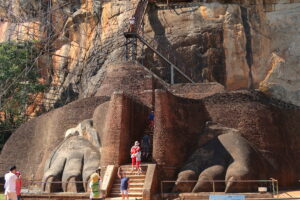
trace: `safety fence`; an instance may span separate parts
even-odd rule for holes
[[[260,191],[258,190],[265,190],[261,192],[263,192],[272,194],[273,197],[279,194],[279,189],[278,180],[274,179],[269,179],[271,180],[201,180],[202,183],[207,183],[207,193],[214,194],[219,193],[225,189],[225,183],[227,184],[231,182],[231,183],[238,184],[240,189],[241,187],[243,191],[239,191],[239,193],[256,193]],[[183,192],[175,189],[175,185],[180,185],[186,188],[188,188],[192,189],[198,182],[197,180],[173,181],[175,180],[163,180],[165,181],[161,181],[160,187],[161,193],[161,199],[167,199],[170,197],[174,196],[178,196],[179,193]],[[254,191],[254,188],[257,188],[257,191]],[[190,191],[185,191],[188,192],[192,192]],[[208,187],[210,186],[211,188]]]
[[[167,180],[161,181],[161,199],[175,199],[173,198],[182,199],[192,199],[207,198],[211,194],[226,194],[223,192],[218,192],[218,185],[227,183],[232,182],[239,184],[239,186],[242,184],[247,184],[250,188],[254,188],[255,186],[264,188],[268,189],[265,192],[270,194],[270,197],[264,196],[258,197],[251,196],[251,194],[258,194],[252,190],[246,191],[240,191],[236,194],[246,194],[246,200],[281,200],[296,199],[300,199],[300,197],[279,197],[279,193],[278,180],[272,179],[270,180],[238,180],[234,181],[216,180],[203,180],[211,185],[211,190],[203,193],[197,193],[200,195],[194,197],[190,194],[185,194],[188,196],[181,195],[180,192],[167,192],[171,188],[170,186],[174,187],[176,181],[171,180]],[[25,198],[29,198],[46,199],[88,199],[88,193],[83,191],[84,192],[65,192],[51,193],[43,192],[41,189],[42,184],[62,184],[66,183],[71,184],[87,184],[87,181],[69,181],[65,182],[61,181],[55,181],[47,182],[40,180],[28,180],[24,179],[23,181],[27,186],[26,188],[22,188],[22,193]],[[198,181],[180,181],[180,184],[184,183],[189,184],[196,184]],[[4,183],[0,183],[0,187],[3,189]],[[178,198],[179,194],[181,196]]]

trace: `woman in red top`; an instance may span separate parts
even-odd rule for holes
[[[136,153],[140,151],[139,142],[137,141],[135,141],[135,143],[133,147],[131,148],[131,152],[132,166],[132,173],[136,165]]]
[[[22,199],[21,198],[21,191],[22,183],[22,179],[21,175],[19,171],[18,172],[17,170],[16,175],[18,178],[16,181],[16,192],[18,200]]]

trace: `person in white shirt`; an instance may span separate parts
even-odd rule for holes
[[[10,172],[6,174],[5,175],[5,195],[7,200],[17,200],[16,187],[16,182],[17,178],[16,173],[16,166],[14,166],[10,168]]]
[[[137,172],[139,175],[142,171],[140,164],[141,166],[141,151],[140,150],[135,154],[136,158],[136,166]]]
[[[135,30],[135,18],[133,15],[129,20],[130,28],[130,32],[134,32]]]

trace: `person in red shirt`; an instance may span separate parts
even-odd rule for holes
[[[16,189],[17,199],[20,200],[21,198],[21,191],[22,183],[22,179],[21,175],[19,171],[17,171],[16,174],[17,178],[18,177],[16,181]]]
[[[131,151],[132,166],[132,172],[134,171],[136,164],[136,153],[140,151],[139,142],[137,141],[136,140],[134,146],[132,146]]]

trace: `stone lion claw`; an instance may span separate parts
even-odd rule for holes
[[[87,183],[89,179],[90,175],[98,169],[100,160],[99,145],[100,143],[98,139],[96,130],[92,126],[92,120],[85,120],[79,124],[76,128],[73,128],[66,131],[65,139],[56,147],[47,161],[44,174],[42,187],[44,191],[49,192],[58,192],[62,191],[67,192],[78,192],[87,191]]]

